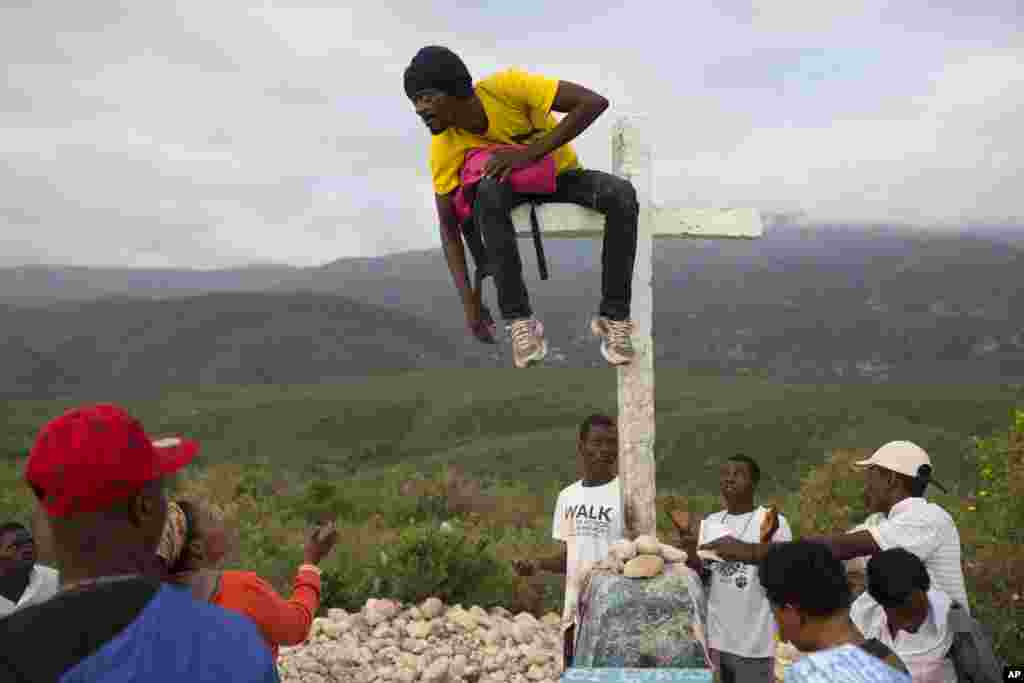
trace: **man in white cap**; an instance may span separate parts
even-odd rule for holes
[[[908,441],[893,441],[882,446],[868,459],[855,463],[854,467],[865,472],[864,498],[868,513],[881,513],[886,516],[876,525],[850,533],[841,533],[809,539],[825,543],[840,561],[872,555],[891,548],[903,548],[917,556],[924,562],[933,584],[969,611],[969,605],[961,562],[961,547],[959,533],[951,516],[942,508],[923,497],[929,482],[946,491],[945,487],[931,477],[932,469],[930,457],[920,446]],[[704,545],[700,549],[712,550],[727,561],[739,561],[754,564],[760,563],[772,543],[744,543],[729,536]]]

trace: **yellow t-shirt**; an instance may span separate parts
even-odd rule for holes
[[[555,127],[558,122],[550,111],[558,86],[558,80],[512,68],[497,73],[475,84],[475,92],[481,101],[488,117],[489,128],[483,136],[473,134],[461,129],[451,127],[439,135],[432,136],[430,152],[430,165],[435,193],[442,195],[452,192],[459,186],[459,173],[467,151],[474,148],[499,144],[528,145]],[[553,151],[557,173],[581,167],[572,144],[567,144]]]

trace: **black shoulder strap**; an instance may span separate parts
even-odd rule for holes
[[[485,246],[483,239],[471,216],[462,224],[461,229],[477,270],[479,281],[492,274],[490,269]],[[540,280],[547,280],[549,275],[539,222],[536,212],[538,205],[534,202],[530,202],[530,209],[531,231],[537,257]]]
[[[860,644],[861,649],[879,659],[884,660],[891,654],[891,650],[877,638],[873,638],[865,641],[864,643]]]
[[[532,235],[536,252],[540,277],[541,280],[548,280],[548,272],[545,254],[544,253],[539,222],[536,215],[537,203],[531,202],[531,207],[530,211]]]
[[[873,638],[859,644],[860,649],[893,668],[903,673],[909,673],[904,662],[893,650],[876,638]]]
[[[964,607],[956,601],[952,601],[948,618],[950,627],[954,633],[964,633],[969,634],[974,631],[974,620]]]

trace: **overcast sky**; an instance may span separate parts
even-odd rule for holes
[[[458,2],[356,3],[357,10],[328,2],[136,1],[0,0],[0,60],[6,71],[0,90],[0,265],[39,263],[212,268],[267,261],[311,266],[338,258],[434,247],[439,241],[427,160],[429,137],[402,90],[402,71],[419,47],[444,44],[461,54],[476,79],[510,65],[583,84],[609,97],[612,108],[576,142],[583,164],[608,170],[610,163],[610,126],[621,113],[647,113],[655,158],[655,197],[658,203],[703,206],[747,205],[770,211],[803,211],[814,221],[896,222],[938,227],[1023,216],[1024,21],[1019,0],[723,0],[719,2]]]

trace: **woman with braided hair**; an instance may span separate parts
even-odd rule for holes
[[[292,595],[288,600],[280,596],[268,582],[252,572],[218,569],[227,551],[227,533],[223,519],[212,507],[187,501],[169,503],[167,521],[158,553],[168,566],[167,581],[189,587],[197,600],[212,603],[247,616],[256,624],[277,659],[280,646],[296,645],[307,639],[313,619],[320,605],[320,562],[336,544],[338,536],[332,523],[311,531],[304,548],[304,559],[295,576]]]

